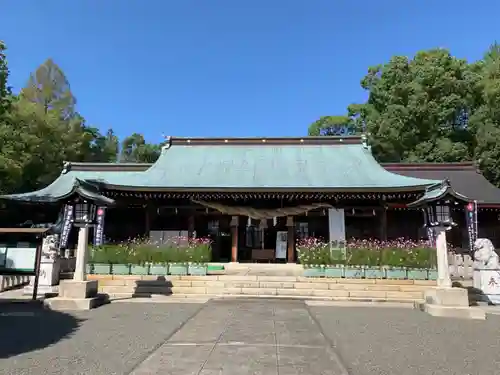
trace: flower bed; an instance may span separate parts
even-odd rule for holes
[[[188,274],[207,275],[207,264],[211,259],[211,240],[207,238],[183,238],[179,237],[170,239],[169,243],[157,244],[153,243],[146,239],[135,239],[124,243],[108,244],[97,247],[92,247],[91,252],[89,269],[91,273],[100,274],[133,275],[184,275]]]
[[[304,275],[315,277],[321,276],[330,277],[361,278],[414,279],[431,280],[435,279],[436,259],[436,251],[425,241],[416,242],[403,239],[399,239],[391,241],[363,240],[351,240],[346,243],[329,243],[313,237],[297,241],[297,249],[299,262],[304,266]]]

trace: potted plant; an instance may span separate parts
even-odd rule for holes
[[[366,261],[365,257],[364,257],[366,249],[359,249],[351,247],[347,248],[346,259],[345,278],[364,278],[364,268]]]
[[[302,239],[297,242],[298,262],[304,266],[304,276],[309,277],[320,277],[325,276],[325,268],[330,262],[330,251],[329,244],[317,238],[311,237]]]
[[[407,272],[404,266],[404,259],[402,249],[395,247],[393,243],[390,247],[383,249],[381,262],[384,266],[387,279],[407,279]]]
[[[432,248],[426,247],[422,246],[421,248],[420,246],[410,249],[409,249],[406,261],[406,265],[409,267],[407,273],[408,279],[415,280],[426,280],[428,277],[428,270],[431,266],[431,257],[433,252],[436,252]]]
[[[111,274],[111,264],[113,257],[114,247],[118,246],[116,245],[105,244],[100,246],[92,246],[90,249],[90,256],[88,273],[99,274],[99,275],[106,274],[104,275]]]
[[[149,266],[152,260],[151,259],[153,245],[148,241],[143,242],[137,242],[133,244],[130,249],[130,264],[131,262],[130,270],[131,275],[149,275]]]
[[[188,275],[188,256],[187,252],[188,248],[188,244],[184,245],[188,240],[180,237],[178,241],[172,240],[168,243],[168,269],[170,275]]]
[[[113,275],[129,275],[130,271],[131,251],[129,242],[123,243],[113,247],[110,252],[111,262],[110,260],[111,266],[111,271]]]
[[[203,276],[207,275],[208,263],[211,259],[211,240],[208,238],[195,238],[190,240],[188,250],[187,248],[187,253],[189,261],[188,268],[188,275],[198,275]]]
[[[325,267],[325,277],[340,278],[345,277],[345,268],[346,252],[345,243],[343,242],[332,241],[329,245],[330,247],[330,255],[328,264]]]
[[[151,263],[150,267],[149,272],[152,275],[164,276],[168,274],[168,252],[169,248],[163,245],[159,245],[152,251],[151,258]]]

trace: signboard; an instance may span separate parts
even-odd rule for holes
[[[345,251],[345,245],[340,245],[345,243],[346,238],[345,229],[345,214],[344,209],[338,209],[332,208],[328,210],[329,222],[329,238],[330,250],[331,256],[340,259],[344,259],[346,254]]]
[[[72,227],[72,223],[73,213],[74,207],[71,205],[65,205],[64,211],[64,215],[63,224],[60,236],[60,246],[59,244],[60,249],[65,249],[67,245],[70,232]]]
[[[345,216],[344,209],[338,209],[332,208],[328,210],[329,222],[329,242],[345,242]]]
[[[98,207],[97,212],[96,223],[97,223],[95,227],[94,228],[94,244],[95,246],[99,246],[103,244],[104,234],[104,225],[106,209],[105,207]]]
[[[36,300],[37,298],[42,250],[42,239],[48,233],[48,228],[0,228],[0,235],[2,243],[0,243],[0,275],[27,275],[34,276],[33,285],[33,290],[32,299]]]
[[[29,244],[22,242],[20,242],[15,245],[0,244],[0,274],[5,271],[23,273],[34,273],[35,271],[37,248],[35,244]]]
[[[287,257],[287,243],[288,243],[287,239],[288,235],[287,231],[278,231],[277,234],[276,241],[275,258],[278,259],[286,259]]]
[[[476,241],[478,234],[477,205],[477,201],[475,201],[467,204],[465,208],[466,220],[466,225],[468,234],[469,244],[469,251],[472,253],[474,250],[474,242]]]

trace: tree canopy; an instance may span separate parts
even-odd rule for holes
[[[368,92],[367,102],[350,104],[344,114],[323,116],[309,126],[309,135],[341,135],[363,133],[368,135],[375,157],[381,162],[449,162],[474,161],[490,181],[500,187],[500,45],[495,43],[486,52],[480,61],[471,62],[455,57],[447,49],[433,49],[419,52],[413,57],[395,56],[386,62],[370,68],[361,80],[361,87]],[[76,96],[71,89],[69,79],[55,61],[49,58],[30,75],[19,94],[14,94],[8,84],[9,71],[5,44],[0,40],[0,193],[20,192],[38,189],[52,182],[61,171],[63,161],[96,162],[155,162],[161,152],[161,144],[147,143],[142,134],[134,133],[120,141],[112,129],[102,132],[102,127],[87,122],[83,114],[78,112]]]
[[[309,135],[334,135],[339,128],[348,129],[352,132],[365,132],[369,137],[374,155],[380,162],[450,162],[475,161],[489,180],[500,187],[500,45],[494,44],[489,49],[482,60],[471,63],[453,56],[447,49],[434,49],[418,52],[412,59],[405,56],[394,56],[388,62],[369,68],[367,73],[361,80],[361,87],[369,93],[367,102],[349,105],[345,114],[340,116],[324,116],[309,126]]]
[[[121,145],[112,128],[101,134],[98,126],[87,123],[83,115],[77,111],[77,101],[71,89],[69,81],[62,69],[52,59],[48,59],[31,74],[25,86],[18,95],[14,95],[8,85],[9,70],[7,64],[5,44],[0,41],[0,193],[20,192],[38,189],[51,183],[61,171],[64,161],[94,162],[154,162],[159,155],[160,145],[148,144],[140,134],[134,134],[124,139]]]

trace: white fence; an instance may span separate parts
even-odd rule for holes
[[[472,279],[473,273],[473,261],[469,253],[464,251],[465,252],[456,251],[458,252],[450,252],[448,257],[449,261],[449,265],[450,273],[451,277],[457,279]]]

